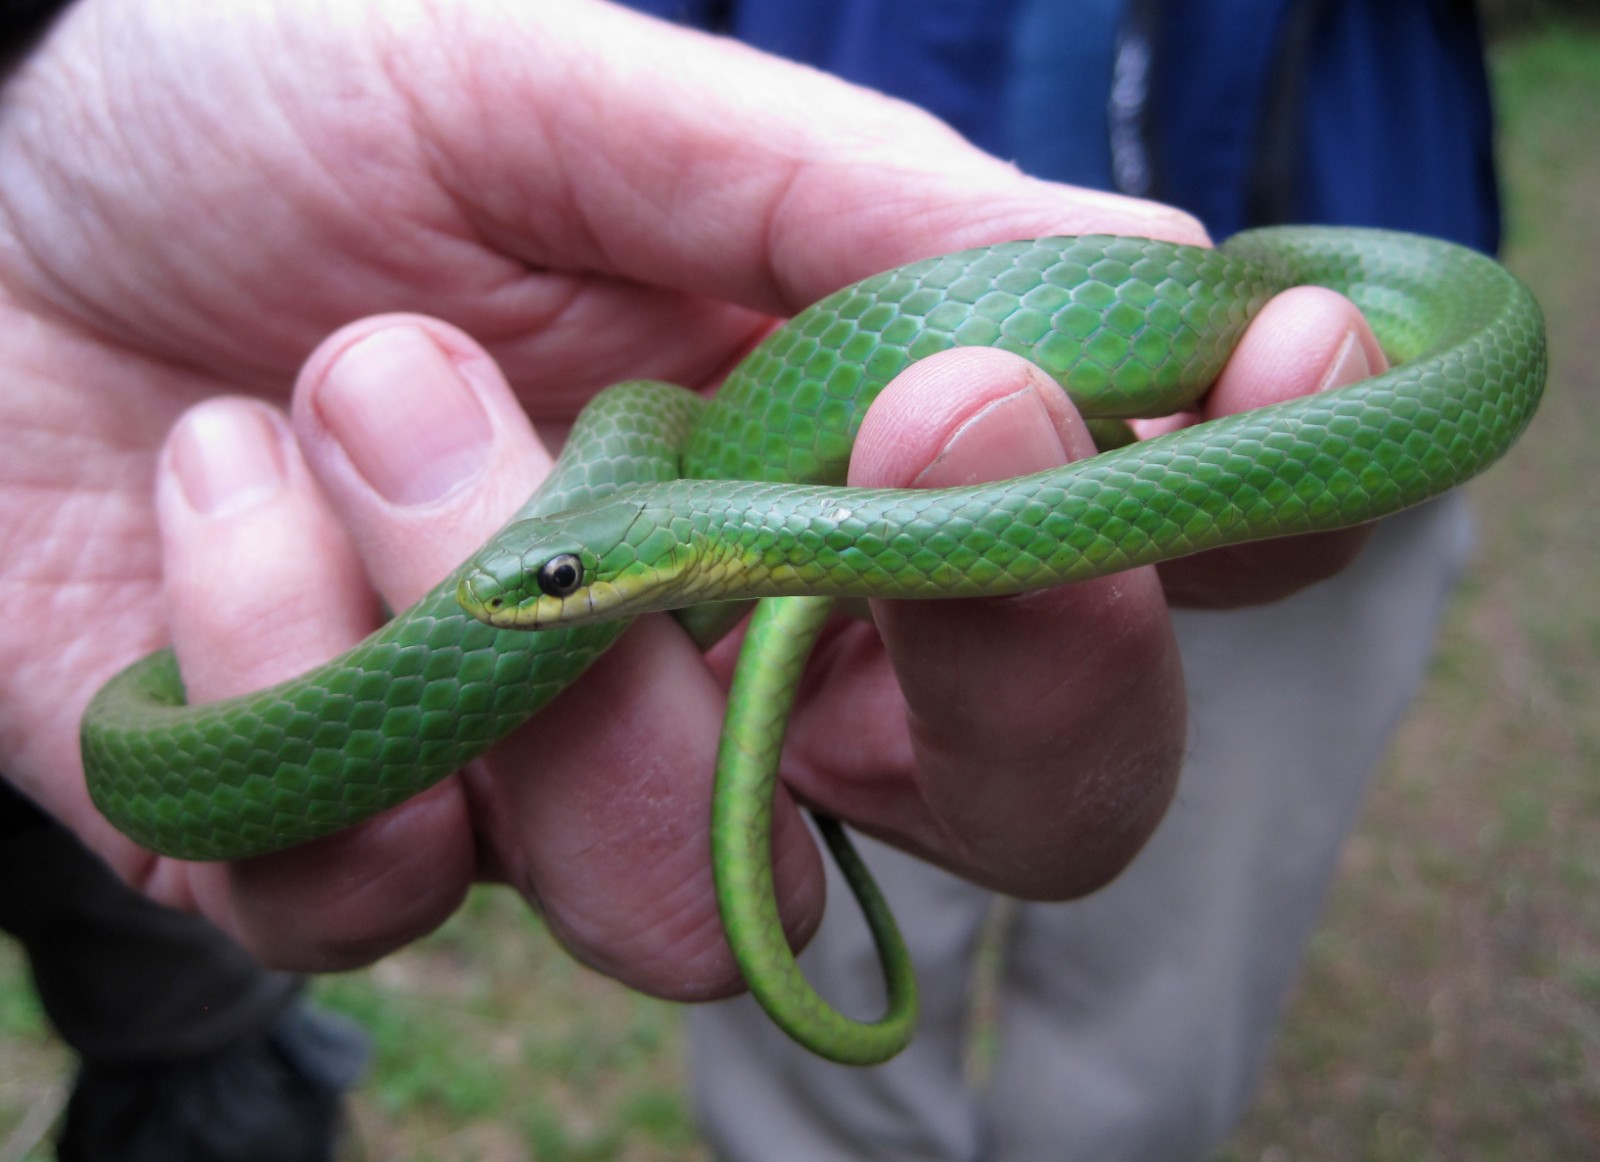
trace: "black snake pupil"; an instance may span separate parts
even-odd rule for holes
[[[579,588],[583,577],[582,565],[578,557],[572,554],[561,554],[544,563],[537,572],[536,579],[540,590],[546,595],[559,598],[569,596]]]

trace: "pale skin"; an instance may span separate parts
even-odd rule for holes
[[[706,846],[710,773],[731,651],[701,657],[668,618],[647,618],[557,705],[465,772],[364,826],[303,849],[233,865],[184,864],[139,851],[92,812],[83,787],[75,730],[86,698],[116,668],[171,640],[196,700],[256,689],[322,660],[371,629],[381,602],[402,609],[485,538],[547,471],[545,445],[606,382],[648,375],[707,389],[774,320],[859,277],[929,254],[1020,236],[1108,231],[1204,242],[1199,226],[1175,210],[1027,179],[910,108],[750,52],[593,3],[546,5],[416,3],[220,5],[80,1],[8,82],[0,118],[0,522],[0,769],[154,898],[202,912],[271,963],[308,970],[360,965],[441,923],[475,879],[505,880],[537,904],[575,955],[634,986],[669,998],[706,999],[738,988],[712,902]],[[821,645],[794,724],[776,838],[784,912],[797,940],[814,928],[822,905],[820,864],[793,803],[805,800],[981,883],[1034,898],[1071,898],[1107,881],[1133,857],[1169,802],[1183,754],[1184,699],[1168,603],[1226,606],[1277,598],[1343,567],[1361,540],[1349,534],[1279,543],[1016,599],[876,606],[873,623],[843,622]],[[1016,475],[1089,453],[1079,420],[1034,369],[1009,357],[969,350],[914,366],[874,406],[852,459],[851,484],[932,485]],[[1382,358],[1354,307],[1322,291],[1281,295],[1251,329],[1204,408],[1218,415],[1361,377]]]

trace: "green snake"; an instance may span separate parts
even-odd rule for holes
[[[1229,544],[1363,523],[1440,494],[1483,469],[1509,448],[1536,409],[1545,371],[1541,314],[1526,288],[1488,258],[1443,242],[1372,230],[1277,228],[1242,233],[1215,250],[1111,236],[1025,240],[929,259],[873,277],[822,300],[775,331],[739,365],[708,405],[684,390],[638,382],[606,390],[587,408],[548,482],[488,545],[411,609],[326,666],[257,694],[189,707],[170,651],[137,662],[95,695],[82,724],[83,755],[93,801],[124,832],[150,849],[194,860],[235,858],[289,846],[348,826],[418,793],[483,751],[572,682],[638,612],[676,608],[700,641],[711,641],[759,597],[730,694],[715,795],[711,856],[727,935],[750,988],[785,1031],[823,1056],[860,1065],[889,1058],[910,1039],[917,1004],[910,964],[888,909],[835,822],[818,821],[869,917],[885,968],[888,1014],[869,1024],[834,1011],[803,980],[779,924],[770,871],[770,802],[794,683],[834,598],[988,596],[1071,582]],[[856,430],[879,389],[917,358],[962,344],[1003,348],[1030,359],[1057,380],[1085,415],[1116,420],[1189,408],[1212,384],[1250,319],[1275,292],[1306,283],[1346,293],[1371,322],[1394,368],[1365,382],[1125,445],[1051,472],[957,490],[840,489]]]

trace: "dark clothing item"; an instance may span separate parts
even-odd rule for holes
[[[151,1066],[131,1063],[114,1067],[85,1062],[77,1078],[57,1145],[57,1162],[334,1162],[342,1126],[341,1092],[353,1081],[365,1055],[364,1038],[347,1025],[297,1002],[290,1004],[266,1030],[241,1037],[221,1051]]]
[[[310,1009],[299,1000],[299,978],[265,969],[208,922],[156,905],[129,887],[50,817],[0,779],[0,927],[23,943],[46,1015],[82,1062],[57,1146],[60,1162],[331,1162],[337,1142],[341,1092],[355,1081],[366,1056],[365,1037],[345,1022]]]
[[[634,8],[732,37],[914,103],[936,114],[981,147],[1041,177],[1146,196],[1188,209],[1220,240],[1244,227],[1288,222],[1381,226],[1433,234],[1493,253],[1501,231],[1488,86],[1475,7],[1464,0],[875,0],[624,0]]]
[[[268,971],[206,921],[159,906],[130,888],[57,823],[8,785],[0,782],[0,926],[24,944],[44,1009],[60,1035],[84,1059],[104,1066],[185,1058],[211,1053],[271,1024],[298,990],[296,977]],[[203,966],[203,971],[183,972],[182,966]]]

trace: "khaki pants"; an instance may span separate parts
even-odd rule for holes
[[[838,1162],[842,1160],[1172,1162],[1199,1158],[1228,1134],[1248,1102],[1367,780],[1422,677],[1445,602],[1469,552],[1470,522],[1459,496],[1385,521],[1355,564],[1340,577],[1278,604],[1239,612],[1182,614],[1176,618],[1191,700],[1190,752],[1174,804],[1146,850],[1113,885],[1080,902],[1018,905],[1009,927],[1002,970],[998,1059],[989,1085],[973,1093],[963,1076],[974,947],[994,902],[990,894],[878,844],[862,845],[900,920],[918,965],[925,1011],[913,1046],[889,1065],[864,1071],[822,1062],[791,1044],[746,997],[691,1012],[694,1090],[703,1131],[723,1162]],[[876,957],[846,889],[835,875],[826,922],[801,962],[822,993],[852,1012],[874,1015],[883,1003]]]

